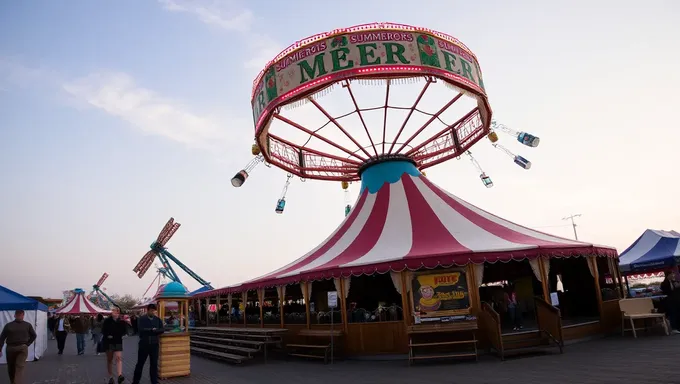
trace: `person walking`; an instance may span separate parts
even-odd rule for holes
[[[151,384],[158,384],[158,368],[159,346],[159,335],[165,331],[161,319],[156,316],[156,304],[149,304],[145,315],[139,317],[138,324],[139,337],[138,356],[132,383],[139,384],[145,363],[148,357],[150,361],[150,367],[149,369]]]
[[[65,345],[65,341],[70,330],[70,322],[65,316],[60,314],[54,323],[53,333],[57,341],[58,354],[62,356]]]
[[[102,351],[102,328],[104,321],[104,317],[101,313],[93,320],[92,329],[93,340],[94,344],[96,353],[99,356]]]
[[[104,320],[101,329],[101,334],[103,338],[102,346],[106,352],[107,362],[107,371],[109,375],[109,384],[115,384],[112,366],[114,362],[116,366],[117,384],[121,384],[126,380],[122,374],[123,363],[122,362],[123,340],[123,336],[127,334],[127,322],[120,317],[120,308],[114,307],[111,310],[111,316]]]
[[[51,313],[49,313],[47,322],[48,336],[50,340],[54,340],[55,338],[54,334],[54,330],[56,319],[55,315]]]
[[[509,288],[509,294],[508,292],[509,297],[508,310],[510,311],[512,322],[514,332],[520,330],[523,328],[522,323],[522,314],[515,290],[515,288],[512,284]]]
[[[680,334],[680,284],[677,280],[674,271],[670,270],[665,272],[665,277],[660,286],[661,291],[666,297],[664,298],[662,303],[669,321],[673,334]]]
[[[133,335],[137,335],[138,333],[138,321],[137,316],[133,314],[130,318],[130,321],[132,329]]]
[[[23,374],[28,353],[28,348],[35,340],[37,336],[33,326],[29,323],[24,321],[24,310],[15,310],[15,320],[5,325],[0,335],[0,358],[2,355],[2,349],[5,343],[7,344],[6,352],[7,354],[6,358],[8,369],[9,380],[10,384],[23,384]]]
[[[83,315],[79,315],[81,316],[77,316],[71,320],[71,326],[73,330],[76,334],[77,352],[78,355],[83,355],[85,351],[86,339],[86,335],[89,329],[89,320]]]

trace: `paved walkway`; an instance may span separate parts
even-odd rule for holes
[[[245,384],[275,382],[295,384],[308,384],[415,383],[507,383],[622,384],[635,383],[680,384],[680,368],[678,353],[680,349],[680,336],[650,336],[637,339],[615,337],[567,346],[563,355],[550,355],[519,358],[502,362],[490,356],[481,358],[479,363],[461,362],[420,363],[409,368],[405,361],[378,362],[370,361],[355,361],[337,362],[332,366],[313,361],[271,359],[267,364],[257,361],[252,361],[239,367],[196,357],[192,358],[192,377],[161,382],[165,384]],[[27,363],[27,384],[97,384],[106,382],[105,358],[91,353],[78,357],[75,352],[75,337],[69,335],[65,354],[61,356],[55,354],[56,341],[50,341],[48,354],[38,362]],[[128,384],[134,370],[136,338],[125,339],[125,363],[124,372]],[[6,365],[1,365],[0,370],[0,384],[8,383]],[[148,362],[143,383],[148,383]]]

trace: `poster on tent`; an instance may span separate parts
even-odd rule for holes
[[[445,271],[415,273],[412,278],[412,303],[417,322],[426,322],[430,319],[440,321],[460,321],[469,320],[466,315],[469,314],[470,304],[469,289],[465,271],[461,269]]]

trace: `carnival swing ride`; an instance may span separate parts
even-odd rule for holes
[[[501,145],[498,132],[505,133],[529,148],[539,146],[539,138],[526,132],[516,131],[493,120],[477,58],[467,47],[455,38],[433,30],[389,23],[374,23],[322,33],[293,44],[270,62],[255,80],[251,99],[255,126],[255,142],[250,149],[254,158],[231,179],[233,187],[241,187],[258,164],[273,165],[287,172],[286,183],[274,209],[277,214],[283,213],[286,205],[286,193],[293,177],[340,182],[345,194],[345,216],[352,210],[348,190],[350,183],[359,181],[373,193],[385,182],[394,183],[404,172],[422,178],[425,169],[464,155],[471,161],[481,181],[487,188],[493,186],[493,182],[470,151],[471,147],[486,136],[491,145],[507,155],[521,168],[529,170],[532,162]],[[366,179],[368,173],[375,175]]]
[[[169,252],[165,246],[181,225],[173,220],[175,219],[171,217],[159,234],[157,238],[150,246],[151,250],[144,255],[133,270],[140,279],[145,275],[157,257],[163,266],[158,269],[157,277],[153,280],[159,279],[163,276],[174,282],[183,283],[169,262],[173,262],[191,277],[200,284],[200,288],[191,294],[214,289],[209,282],[202,278]]]
[[[92,290],[89,296],[90,300],[95,304],[105,309],[111,309],[111,304],[112,305],[120,309],[120,308],[111,297],[107,295],[103,288],[103,284],[109,276],[108,273],[103,273],[103,274],[95,285],[92,286]]]

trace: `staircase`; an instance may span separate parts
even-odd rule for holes
[[[491,349],[495,350],[499,357],[503,360],[509,356],[513,356],[544,353],[550,348],[557,347],[560,353],[563,353],[563,341],[561,319],[559,310],[546,302],[543,298],[535,297],[538,325],[539,330],[533,331],[519,332],[503,335],[501,331],[499,314],[487,303],[482,303],[482,310],[480,314],[480,321],[488,336],[488,343]]]

